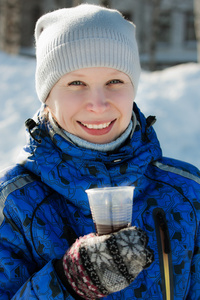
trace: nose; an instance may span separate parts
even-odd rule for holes
[[[91,91],[88,99],[87,106],[87,110],[91,112],[100,113],[102,113],[108,109],[109,105],[109,101],[107,96],[106,95],[105,91],[101,88],[97,89],[95,89]]]

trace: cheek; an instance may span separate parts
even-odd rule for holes
[[[128,100],[124,102],[123,105],[122,110],[124,125],[127,126],[128,126],[129,123],[132,117],[133,105],[134,101],[132,100]]]
[[[132,113],[132,112],[134,100],[133,99],[129,97],[130,98],[124,98],[122,102],[121,100],[120,106],[123,113],[128,116],[133,114]]]
[[[60,105],[56,106],[55,115],[60,126],[65,128],[71,126],[76,122],[77,116],[80,110],[80,105],[77,105],[76,101],[72,101],[72,102],[65,101],[63,104],[64,105]]]
[[[55,100],[51,100],[53,99],[52,98],[48,99],[46,103],[52,115],[59,125],[62,127],[63,123],[64,118],[65,120],[64,114],[65,116],[65,106],[64,108],[59,100],[59,102]]]

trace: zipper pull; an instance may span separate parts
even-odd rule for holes
[[[167,254],[171,253],[170,252],[170,244],[168,230],[167,225],[164,214],[160,212],[158,212],[156,216],[160,227],[163,232],[164,238],[164,252]]]

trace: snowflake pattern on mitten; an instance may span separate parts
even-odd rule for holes
[[[123,229],[118,232],[109,235],[97,236],[94,234],[90,234],[81,238],[79,238],[65,255],[63,260],[64,270],[69,282],[77,293],[86,299],[96,298],[100,298],[112,293],[126,288],[136,277],[141,271],[152,263],[153,259],[153,254],[151,250],[146,247],[147,243],[147,236],[142,230],[135,227],[131,227]]]

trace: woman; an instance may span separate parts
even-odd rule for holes
[[[195,167],[180,161],[162,157],[161,149],[152,125],[156,118],[150,116],[146,119],[134,102],[140,74],[140,67],[134,25],[124,19],[118,11],[87,4],[73,8],[58,10],[45,15],[38,20],[35,32],[37,53],[36,88],[38,96],[43,105],[33,120],[29,119],[26,123],[29,133],[29,140],[24,150],[24,159],[1,175],[1,197],[4,215],[0,230],[0,299],[93,299],[97,298],[118,299],[196,299],[200,298],[199,265],[199,237],[200,181],[199,172]],[[87,196],[85,190],[93,187],[120,186],[135,185],[132,227],[123,229],[115,233],[101,236],[96,235]]]

